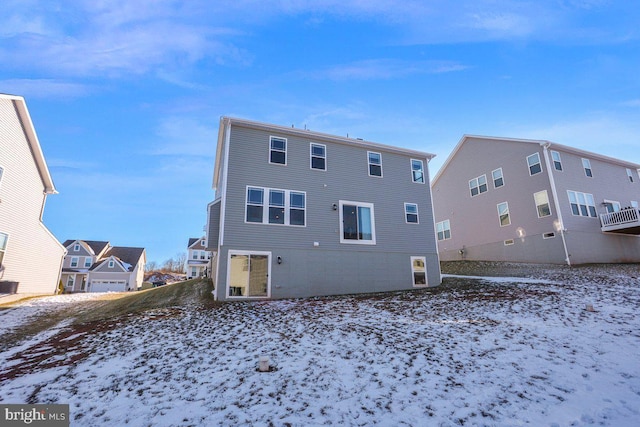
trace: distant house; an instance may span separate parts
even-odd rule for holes
[[[206,250],[206,240],[205,236],[200,238],[190,238],[188,242],[188,248],[187,259],[185,263],[185,271],[188,279],[205,277],[209,277],[210,273],[210,265],[212,256],[211,252]]]
[[[640,200],[640,165],[626,160],[612,158],[547,141],[464,135],[434,179],[432,185],[435,210],[438,245],[441,260],[485,260],[580,264],[596,263],[640,262],[640,219],[638,204]]]
[[[63,244],[67,251],[62,270],[62,281],[66,292],[106,292],[113,291],[118,292],[138,290],[142,285],[146,260],[146,253],[144,248],[128,247],[114,247],[105,241],[66,240]]]
[[[215,200],[208,205],[207,249],[216,254],[212,275],[217,300],[281,298],[404,290],[440,285],[441,281],[435,236],[428,167],[432,154],[306,130],[223,117],[220,122],[214,177]]]
[[[60,276],[60,269],[65,252],[64,248],[45,226],[42,220],[47,195],[57,194],[24,99],[18,96],[0,94],[0,293],[39,294],[56,294]]]

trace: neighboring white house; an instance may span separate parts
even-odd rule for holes
[[[48,195],[57,193],[48,168],[24,99],[18,96],[0,94],[0,293],[37,294],[52,294],[56,293],[60,277],[60,271],[65,249],[45,226],[42,220],[46,199]]]
[[[435,211],[438,247],[441,260],[485,260],[567,264],[640,262],[640,212],[637,205],[640,200],[640,165],[627,160],[613,158],[548,141],[464,135],[433,180],[432,189]]]
[[[212,254],[212,252],[206,250],[206,240],[205,236],[200,238],[190,238],[188,242],[188,248],[187,259],[185,263],[185,271],[188,279],[206,277],[210,277],[210,269]]]
[[[64,285],[65,292],[113,292],[133,291],[138,289],[142,286],[146,259],[146,253],[144,248],[129,247],[113,247],[106,241],[67,240],[63,243],[67,250],[67,255],[64,260],[62,271],[62,281]]]

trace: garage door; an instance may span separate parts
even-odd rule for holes
[[[122,280],[112,281],[106,280],[93,280],[91,284],[91,292],[121,292],[126,291],[126,281]]]

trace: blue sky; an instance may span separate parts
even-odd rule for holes
[[[640,163],[640,8],[635,1],[573,0],[508,1],[502,0],[419,1],[365,0],[198,1],[166,0],[4,0],[0,23],[0,92],[24,96],[59,194],[48,198],[44,221],[60,241],[78,238],[111,241],[113,245],[146,247],[149,260],[161,262],[186,250],[187,238],[201,235],[206,219],[206,204],[215,197],[211,187],[219,116],[227,115],[353,137],[435,153],[430,169],[433,176],[463,134],[543,139]]]

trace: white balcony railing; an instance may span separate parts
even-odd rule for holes
[[[611,212],[600,215],[602,231],[606,231],[621,230],[635,228],[640,226],[640,211],[636,208],[628,208],[615,212]]]

